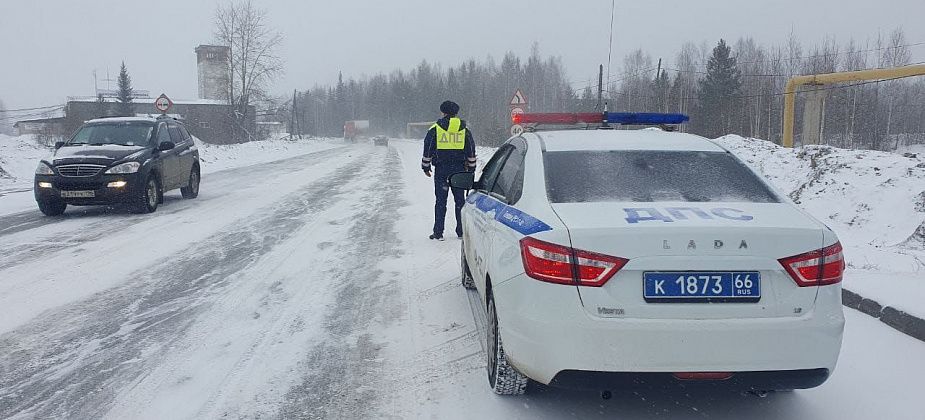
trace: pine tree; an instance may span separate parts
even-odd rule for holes
[[[730,132],[736,119],[737,111],[735,96],[739,95],[741,86],[741,77],[736,64],[736,58],[731,56],[731,49],[721,38],[707,63],[707,74],[700,82],[700,90],[699,94],[700,108],[698,125],[701,133],[709,137],[717,137]]]
[[[118,103],[119,101],[118,110],[119,116],[133,116],[134,114],[132,103],[133,97],[133,90],[131,86],[131,80],[124,62],[124,60],[122,63],[118,80]]]

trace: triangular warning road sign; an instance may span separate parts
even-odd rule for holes
[[[520,91],[522,90],[517,89],[510,102],[510,105],[515,106],[527,105],[527,99],[525,95]]]

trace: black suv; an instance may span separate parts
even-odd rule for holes
[[[199,192],[200,176],[199,153],[189,133],[180,121],[170,118],[119,117],[88,120],[69,140],[55,144],[56,151],[52,157],[41,161],[36,170],[34,192],[39,209],[47,216],[61,215],[68,205],[111,205],[124,204],[140,214],[155,211],[165,192],[179,188],[184,198],[196,198]]]

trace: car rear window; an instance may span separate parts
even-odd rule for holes
[[[772,203],[780,201],[753,172],[727,152],[672,151],[563,151],[544,153],[546,181],[549,199],[555,203],[592,202],[661,202],[670,201],[693,202],[745,202]]]

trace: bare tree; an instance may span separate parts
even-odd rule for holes
[[[267,97],[267,85],[283,72],[282,60],[276,55],[276,50],[282,42],[282,35],[271,29],[267,22],[267,14],[265,10],[257,9],[250,0],[245,0],[217,7],[214,18],[215,30],[214,36],[219,44],[230,47],[229,68],[228,98],[233,110],[234,135],[236,142],[239,138],[238,129],[244,131],[249,138],[246,128],[250,104]]]

